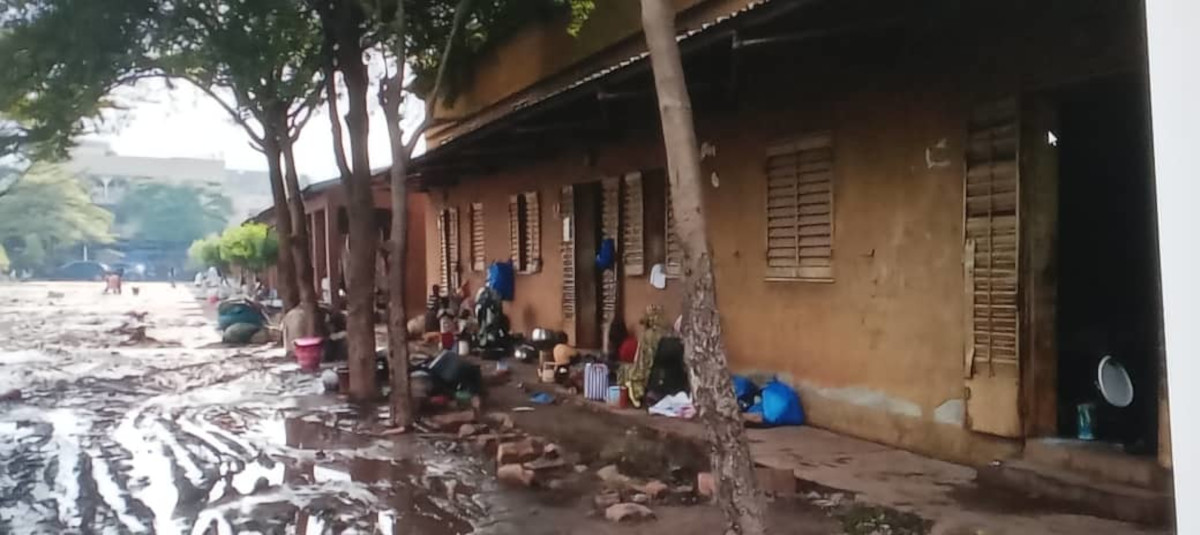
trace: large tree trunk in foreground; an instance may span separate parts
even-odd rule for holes
[[[406,285],[405,281],[407,271],[406,260],[408,245],[407,165],[408,159],[403,146],[398,114],[385,111],[392,147],[393,162],[390,175],[391,189],[392,219],[389,282],[388,326],[390,383],[392,389],[390,395],[393,426],[404,427],[411,425],[414,417],[410,393],[407,336]]]
[[[683,334],[693,397],[709,440],[713,473],[717,480],[717,500],[732,530],[743,535],[765,534],[765,503],[758,489],[738,405],[734,396],[722,340],[721,326],[717,305],[715,275],[706,232],[706,221],[702,203],[702,181],[698,143],[695,135],[692,111],[675,32],[673,3],[669,0],[642,0],[643,25],[653,68],[669,170],[673,208],[684,258],[685,284]]]
[[[292,140],[285,136],[280,140],[285,166],[284,176],[288,199],[289,210],[292,221],[293,238],[291,242],[292,252],[295,261],[296,283],[298,288],[299,306],[305,311],[305,319],[302,336],[319,335],[317,318],[318,296],[314,279],[313,259],[311,255],[311,245],[303,197],[299,185]]]
[[[293,255],[291,254],[292,224],[280,161],[280,148],[276,137],[268,130],[263,137],[263,151],[267,158],[271,186],[279,252],[276,265],[278,290],[285,311],[299,304],[299,291],[297,285]]]
[[[338,54],[348,96],[347,127],[349,134],[351,161],[351,174],[348,186],[348,205],[350,258],[347,279],[348,292],[347,337],[349,347],[350,397],[359,401],[374,399],[378,392],[375,380],[375,305],[374,301],[376,260],[379,237],[375,222],[368,147],[369,123],[367,104],[368,80],[361,49],[356,42],[340,41]]]

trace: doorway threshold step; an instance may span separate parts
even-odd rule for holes
[[[1044,438],[1026,441],[1022,458],[1030,462],[1080,473],[1096,480],[1118,484],[1135,486],[1151,490],[1169,490],[1172,484],[1170,472],[1158,464],[1155,457],[1127,454],[1119,444],[1063,438]]]
[[[980,485],[1004,488],[1038,499],[1051,500],[1092,515],[1124,521],[1159,526],[1167,525],[1172,519],[1172,495],[1164,490],[1154,490],[1098,480],[1068,469],[1018,459],[1002,462],[998,461],[977,470],[977,481]]]

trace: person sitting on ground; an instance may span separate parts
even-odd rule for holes
[[[438,332],[439,328],[438,313],[444,307],[439,285],[435,284],[431,286],[431,290],[427,300],[424,319],[425,319],[424,332],[427,333]]]
[[[684,346],[682,340],[675,336],[668,335],[662,338],[655,353],[654,360],[647,383],[646,404],[651,406],[664,398],[680,392],[690,393],[689,382],[686,365],[684,359]]]
[[[661,307],[657,305],[649,305],[641,321],[642,331],[639,337],[636,357],[631,365],[621,366],[619,383],[626,387],[629,398],[634,407],[641,407],[646,391],[646,387],[654,361],[655,353],[660,341],[667,332],[667,328]]]

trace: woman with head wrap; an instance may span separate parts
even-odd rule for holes
[[[641,321],[642,331],[639,336],[636,356],[633,363],[621,368],[620,384],[627,388],[630,401],[636,408],[641,406],[646,389],[646,385],[654,362],[655,352],[662,337],[666,334],[667,328],[661,307],[657,305],[649,305]]]

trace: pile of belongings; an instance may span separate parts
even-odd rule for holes
[[[485,358],[498,358],[510,352],[512,343],[509,320],[503,311],[502,296],[500,292],[489,286],[484,286],[476,293],[475,316],[478,323],[478,331],[475,337],[475,347],[479,348]]]
[[[218,329],[222,334],[222,342],[239,345],[263,343],[269,342],[268,318],[262,307],[256,303],[247,299],[238,298],[224,300],[217,306],[218,320]]]

